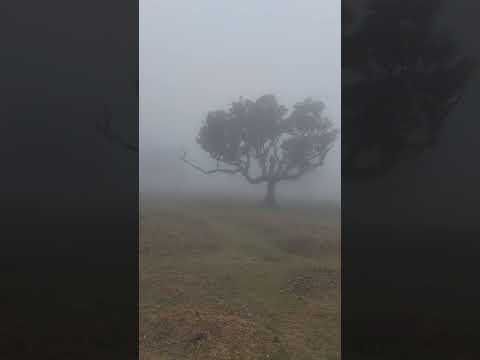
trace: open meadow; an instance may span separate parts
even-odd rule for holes
[[[140,358],[147,360],[184,360],[271,359],[275,360],[340,359],[340,214],[337,208],[286,206],[273,211],[245,201],[167,200],[142,200],[140,226],[140,326],[139,330]]]

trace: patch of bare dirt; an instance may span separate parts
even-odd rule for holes
[[[265,329],[260,328],[254,321],[244,319],[236,315],[209,308],[195,308],[182,305],[178,305],[173,308],[158,313],[156,318],[140,325],[140,349],[141,359],[150,358],[152,354],[158,354],[160,358],[171,359],[184,358],[186,353],[188,358],[203,360],[251,360],[261,358],[265,359],[274,354],[278,345],[275,337]]]
[[[303,306],[289,316],[282,325],[287,329],[284,338],[285,343],[292,354],[302,354],[301,359],[315,359],[336,360],[340,359],[340,319],[339,308],[336,303],[327,304],[322,301],[311,299],[303,303]]]
[[[293,272],[287,281],[286,291],[299,296],[306,296],[313,295],[319,292],[325,292],[339,288],[339,275],[337,271],[326,267],[319,266]]]

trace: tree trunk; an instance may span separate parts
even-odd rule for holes
[[[275,187],[276,183],[272,181],[269,181],[267,184],[267,192],[265,197],[264,202],[266,206],[272,208],[277,206],[275,195]]]

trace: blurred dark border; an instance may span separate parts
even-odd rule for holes
[[[2,284],[0,357],[6,359],[42,358],[59,359],[136,359],[138,350],[138,175],[138,58],[138,3],[125,1],[37,2],[19,0],[3,6],[1,106],[1,222],[0,279]],[[359,96],[342,87],[342,155],[375,149],[377,159],[360,169],[351,167],[351,158],[345,158],[342,165],[342,353],[343,359],[479,359],[475,328],[479,320],[477,274],[479,226],[477,185],[480,178],[478,163],[478,75],[469,72],[462,100],[440,121],[426,122],[427,141],[405,146],[404,130],[417,129],[410,95],[415,85],[391,97],[377,86]],[[346,67],[356,57],[356,65],[370,64],[371,56],[392,55],[406,33],[417,40],[430,25],[416,31],[414,19],[436,6],[436,0],[418,1],[381,0],[387,16],[361,41],[342,40],[342,61]],[[462,54],[479,57],[476,1],[445,2],[438,16]],[[441,90],[450,77],[432,76],[422,85]],[[404,32],[394,32],[401,15],[413,21],[403,21]],[[399,126],[398,112],[415,120]],[[361,120],[354,109],[373,110]],[[430,53],[430,59],[443,58],[441,53]],[[361,10],[365,3],[357,1],[355,7]],[[349,71],[344,67],[342,76],[347,80]],[[402,6],[392,16],[391,7]],[[388,87],[392,95],[400,87]],[[385,96],[380,102],[375,93]],[[404,75],[396,78],[402,84]]]
[[[1,285],[0,308],[1,314],[0,359],[46,358],[51,359],[135,359],[138,351],[138,153],[124,148],[105,136],[104,129],[107,108],[113,118],[111,127],[132,145],[138,145],[138,1],[19,1],[2,4],[2,57],[0,144],[1,168],[0,185],[2,209],[1,221],[0,278]]]
[[[480,144],[476,138],[480,129],[478,101],[479,85],[476,64],[480,51],[476,35],[478,31],[478,5],[471,1],[405,0],[379,0],[351,1],[343,0],[342,5],[342,319],[342,359],[478,359],[477,328],[480,318],[479,310],[480,290],[477,284],[480,227],[478,221],[478,206],[480,198],[477,186],[480,175],[477,158]]]

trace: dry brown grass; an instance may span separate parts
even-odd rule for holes
[[[338,272],[334,269],[318,266],[320,267],[310,267],[294,271],[287,283],[287,290],[299,296],[310,296],[326,294],[333,290],[337,289],[339,286],[339,281],[340,277]]]
[[[151,204],[143,209],[140,237],[140,359],[153,360],[192,360],[196,359],[241,360],[272,359],[276,360],[339,359],[340,303],[340,240],[339,223],[314,213],[290,210],[271,211],[243,204],[212,203],[208,204],[169,203],[162,206]]]
[[[143,331],[140,335],[140,344],[142,353],[161,354],[165,357],[175,359],[179,358],[210,359],[254,360],[259,358],[259,354],[275,354],[275,347],[274,336],[266,329],[262,328],[255,322],[224,311],[220,308],[201,306],[195,307],[183,305],[179,305],[165,310],[159,310],[155,319],[150,320],[150,324],[142,324]]]

